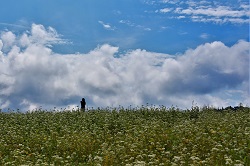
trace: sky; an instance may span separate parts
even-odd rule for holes
[[[24,111],[42,108],[46,109],[55,108],[77,108],[83,96],[86,100],[88,108],[107,107],[153,105],[163,105],[167,107],[176,106],[183,109],[191,108],[193,106],[209,106],[218,107],[235,106],[240,103],[249,106],[250,102],[249,73],[250,69],[249,50],[250,46],[249,39],[250,8],[248,0],[131,0],[73,0],[27,0],[19,1],[9,0],[1,2],[0,11],[0,109],[4,110],[11,109],[18,109]]]

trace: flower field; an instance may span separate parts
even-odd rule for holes
[[[190,110],[181,111],[177,108],[155,107],[143,107],[131,109],[118,108],[89,110],[85,112],[73,111],[38,111],[23,113],[16,112],[0,113],[0,165],[99,165],[122,165],[130,166],[157,165],[232,165],[238,166],[250,165],[250,109],[246,107],[242,107],[236,111],[231,109],[218,110],[211,108],[200,108],[194,107]]]

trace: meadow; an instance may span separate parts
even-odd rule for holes
[[[241,107],[236,110],[228,108],[219,110],[207,107],[201,108],[193,107],[189,110],[180,110],[174,107],[169,108],[163,107],[149,107],[143,106],[139,108],[110,108],[90,110],[84,112],[80,111],[53,111],[39,110],[31,112],[22,113],[17,111],[0,112],[0,165],[87,165],[102,165],[106,166],[117,165],[131,166],[164,165],[196,165],[200,166],[204,165],[232,165],[237,166],[250,165],[250,109],[247,107]]]

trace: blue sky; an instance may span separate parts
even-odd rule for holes
[[[160,0],[156,1],[152,0],[89,0],[85,1],[77,0],[72,1],[66,0],[29,0],[19,1],[9,0],[0,3],[0,71],[0,87],[2,91],[0,95],[0,108],[35,108],[39,106],[49,107],[56,106],[61,107],[79,105],[78,100],[85,95],[90,106],[96,106],[139,105],[147,103],[153,104],[176,105],[185,108],[190,107],[193,100],[202,105],[213,105],[217,106],[234,105],[240,102],[248,104],[249,94],[249,62],[249,18],[249,0],[217,0],[213,1],[203,0]],[[41,63],[41,56],[44,62],[51,62],[50,66]],[[62,69],[58,64],[65,65],[67,69]],[[80,69],[72,68],[69,64],[80,67]],[[241,66],[232,66],[232,61]],[[42,79],[49,80],[41,84]],[[34,71],[27,74],[28,69]],[[27,63],[27,61],[31,62],[37,66]],[[16,68],[10,65],[23,67]],[[36,81],[30,77],[36,77]],[[46,89],[50,89],[46,95]],[[55,96],[59,98],[51,100]],[[69,80],[72,83],[66,84]]]
[[[12,0],[4,2],[1,6],[1,29],[6,29],[21,31],[30,27],[31,23],[41,24],[45,26],[50,26],[56,29],[58,33],[62,34],[64,38],[70,40],[73,44],[63,48],[59,48],[58,51],[65,52],[87,52],[100,44],[108,43],[112,45],[118,46],[122,49],[131,49],[142,48],[151,51],[170,53],[174,54],[178,52],[182,52],[189,48],[193,48],[202,43],[220,40],[226,44],[232,45],[240,39],[248,40],[249,37],[248,32],[249,8],[244,9],[240,6],[248,5],[248,0],[238,2],[238,0],[232,1],[217,1],[217,3],[208,1],[157,1],[135,0],[101,1],[97,0],[87,1],[83,1],[77,0],[73,2],[68,0],[52,1],[37,0],[33,1],[29,0],[18,2]],[[14,24],[24,26],[23,29],[6,25],[7,24]],[[204,14],[193,14],[200,9],[204,9]],[[190,14],[186,14],[184,10],[193,9]],[[242,12],[242,15],[236,16],[235,12]],[[238,19],[238,21],[230,21],[230,19]],[[195,20],[193,17],[202,17]],[[182,8],[178,13],[177,8]],[[224,9],[224,14],[219,12]]]

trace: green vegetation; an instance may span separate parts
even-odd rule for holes
[[[149,108],[145,107],[133,109],[104,109],[90,110],[85,112],[71,111],[54,112],[41,111],[29,112],[25,113],[11,112],[6,113],[0,112],[0,165],[104,165],[108,166],[113,165],[205,165],[250,165],[250,109],[242,106],[235,110],[230,108],[222,110],[218,110],[206,107],[201,109],[194,107],[191,110],[181,111],[175,108]]]

